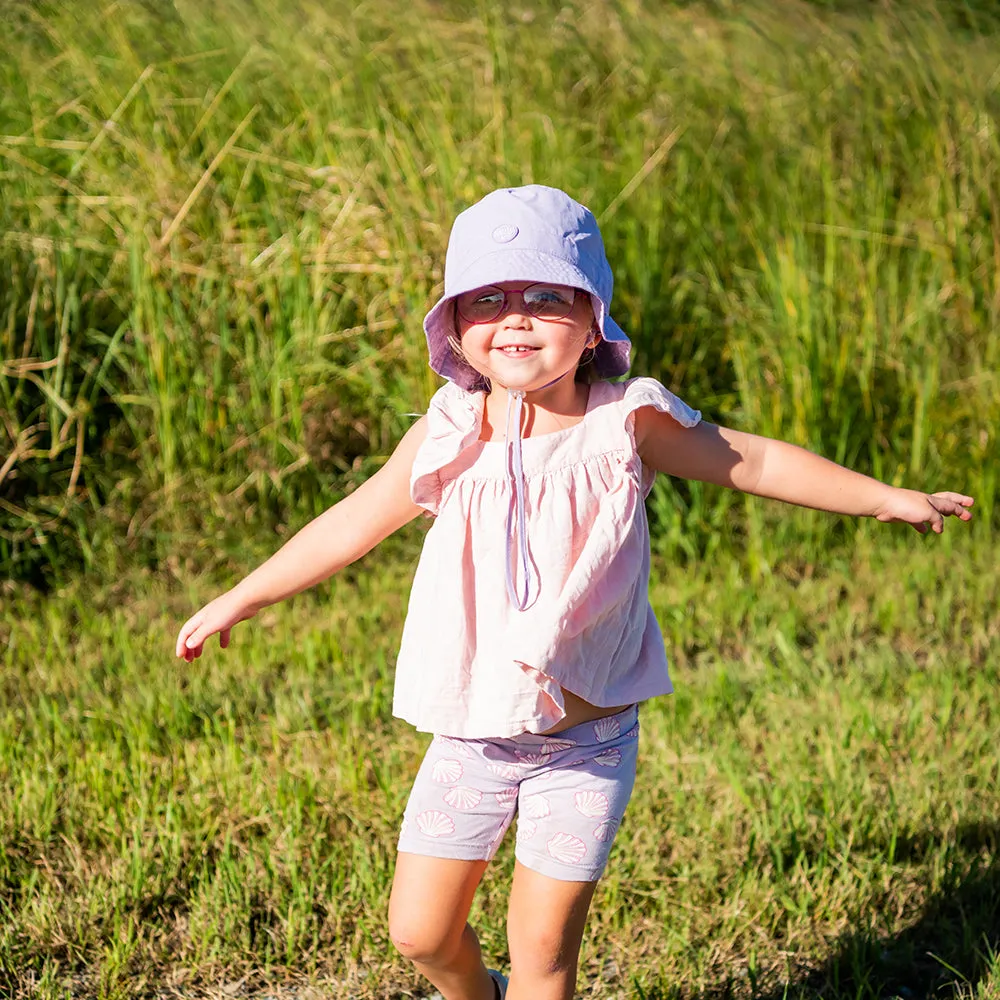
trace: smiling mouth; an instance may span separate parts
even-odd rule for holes
[[[508,345],[495,349],[507,355],[523,355],[535,352],[538,348],[522,345]]]

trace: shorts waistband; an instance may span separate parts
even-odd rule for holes
[[[590,720],[556,733],[542,734],[525,733],[510,737],[492,739],[487,741],[500,744],[506,743],[515,744],[520,747],[549,745],[555,741],[563,742],[573,745],[593,745],[606,742],[628,732],[638,722],[638,704],[632,704],[620,712],[595,720]]]

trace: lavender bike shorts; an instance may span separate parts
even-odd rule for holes
[[[420,767],[403,818],[398,850],[425,856],[466,860],[491,860],[517,809],[518,815],[515,855],[520,864],[544,875],[567,881],[596,881],[602,874],[634,784],[639,728],[635,704],[617,714],[549,735],[524,734],[509,738],[467,740],[435,735]]]

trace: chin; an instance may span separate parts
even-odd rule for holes
[[[517,378],[506,380],[499,378],[495,378],[491,381],[498,387],[505,389],[522,391],[526,393],[536,391],[546,383],[537,379],[531,379]]]

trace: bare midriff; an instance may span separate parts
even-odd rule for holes
[[[560,732],[585,722],[592,721],[619,713],[629,706],[623,705],[615,707],[600,707],[592,704],[564,689],[563,690],[565,716],[554,726],[544,732],[548,734]]]

